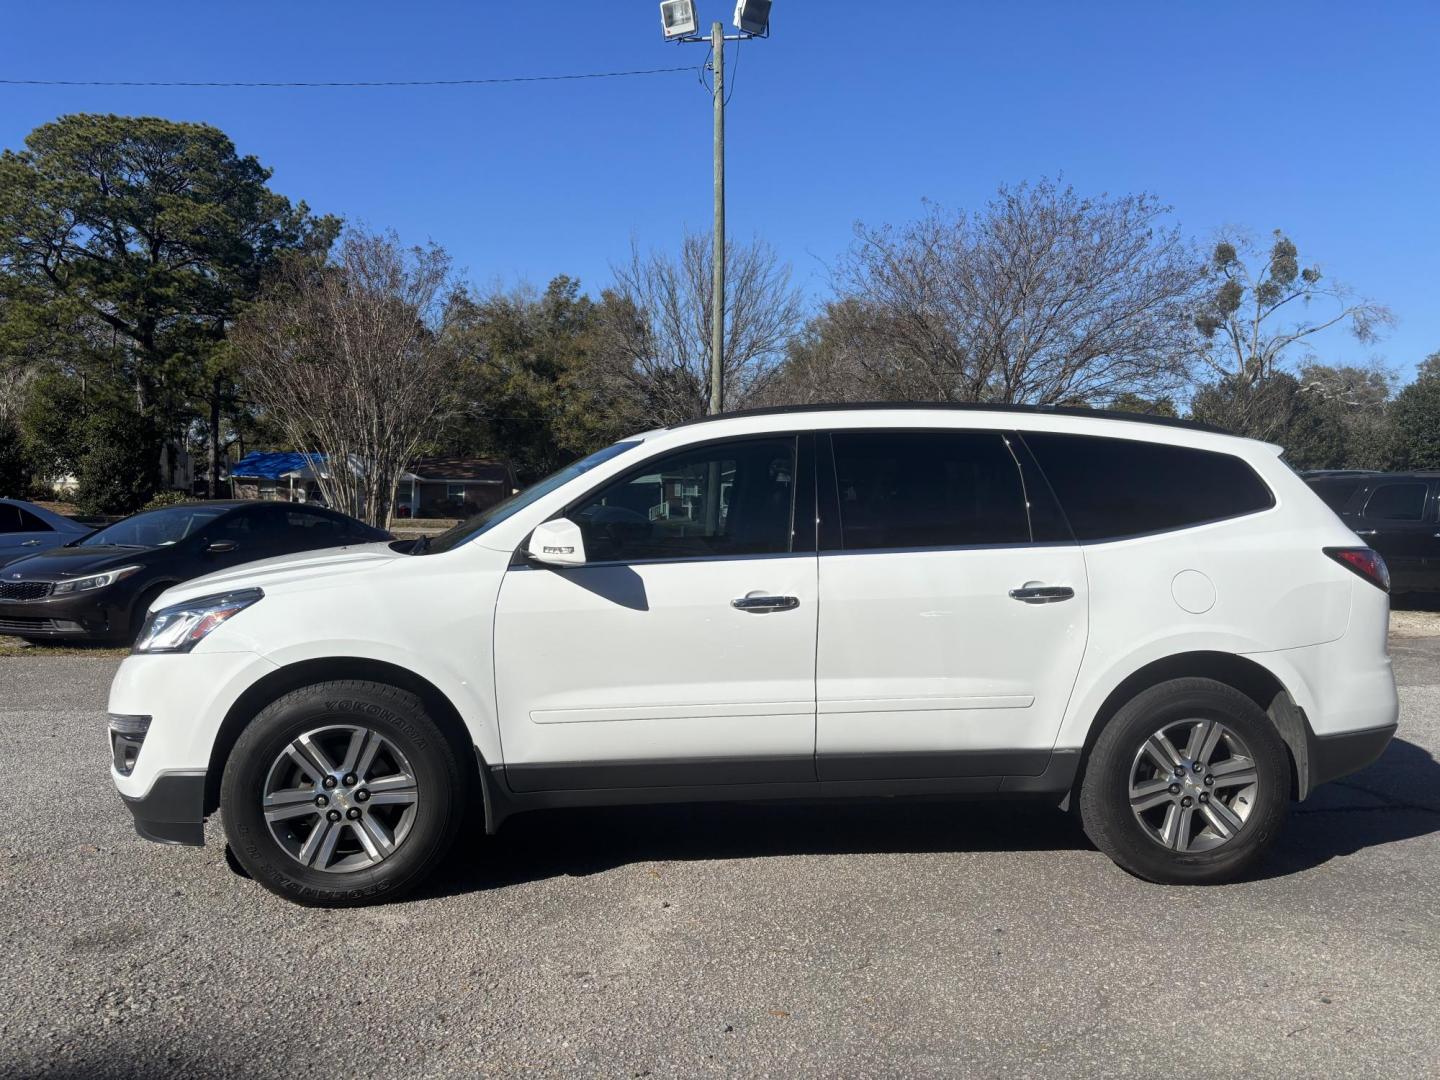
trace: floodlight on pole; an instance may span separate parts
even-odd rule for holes
[[[737,0],[733,22],[741,33],[726,37],[722,22],[714,21],[709,35],[699,36],[694,0],[665,0],[660,5],[664,35],[667,40],[709,44],[711,51],[709,69],[713,76],[712,92],[714,117],[714,227],[712,249],[711,343],[709,413],[714,414],[723,411],[723,385],[726,293],[725,288],[726,233],[725,218],[725,42],[768,36],[771,0]],[[718,480],[710,485],[718,492]]]
[[[693,0],[665,0],[660,5],[663,35],[668,40],[682,39],[697,34],[698,23]]]
[[[771,0],[737,0],[732,24],[746,34],[760,37],[768,36]]]

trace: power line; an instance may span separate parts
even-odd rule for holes
[[[12,86],[182,88],[275,88],[279,89],[453,87],[521,83],[583,80],[643,76],[693,71],[692,66],[687,66],[605,72],[467,79],[336,81],[159,81],[111,80],[0,79],[0,85]]]

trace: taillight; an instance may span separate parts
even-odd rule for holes
[[[1328,547],[1323,549],[1326,554],[1386,593],[1390,590],[1390,577],[1387,566],[1379,553],[1369,547],[1347,548]]]

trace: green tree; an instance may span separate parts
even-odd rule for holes
[[[128,385],[95,377],[82,379],[52,367],[32,382],[18,420],[31,469],[48,480],[70,475],[77,478],[77,501],[86,513],[129,513],[142,507],[156,491],[164,435],[153,417],[135,414]]]
[[[1345,455],[1344,429],[1333,405],[1304,392],[1299,380],[1283,371],[1259,382],[1251,382],[1239,377],[1225,379],[1199,390],[1192,401],[1191,418],[1238,434],[1284,446],[1288,462],[1298,469],[1343,467]]]
[[[84,514],[129,514],[143,508],[156,492],[160,460],[164,440],[153,418],[136,416],[111,401],[89,413],[84,426],[84,449],[79,462],[76,504]]]
[[[252,156],[240,156],[227,135],[212,126],[153,118],[75,114],[41,126],[27,137],[25,150],[0,154],[0,269],[6,278],[0,350],[13,353],[49,341],[52,353],[89,366],[102,366],[130,389],[133,413],[174,434],[197,413],[208,426],[212,479],[218,469],[220,415],[226,407],[226,382],[213,371],[213,357],[238,309],[257,292],[262,278],[284,251],[327,249],[339,226],[332,218],[313,218],[304,203],[295,205],[266,187],[271,173]]]
[[[86,380],[69,375],[58,369],[52,368],[42,372],[30,385],[19,413],[19,424],[33,464],[43,478],[53,480],[66,475],[78,476],[86,448],[85,427],[90,410]]]
[[[1316,411],[1340,427],[1344,446],[1342,466],[1350,468],[1386,469],[1395,465],[1398,449],[1390,405],[1395,381],[1393,373],[1379,366],[1367,366],[1307,364],[1299,370],[1298,379],[1303,393],[1311,399]]]
[[[523,288],[481,297],[458,297],[448,314],[446,332],[461,358],[458,392],[463,405],[447,425],[433,449],[459,453],[485,453],[510,460],[522,482],[530,482],[640,426],[639,409],[598,361],[605,307],[621,303],[611,296],[596,302],[581,292],[578,280],[562,275],[552,280],[542,295]]]
[[[1411,468],[1440,469],[1440,352],[1432,355],[1421,365],[1419,377],[1397,395],[1392,410],[1401,465]]]
[[[1107,407],[1112,410],[1136,413],[1150,416],[1176,418],[1179,414],[1173,401],[1170,397],[1146,398],[1136,394],[1127,392],[1116,397]]]
[[[25,497],[31,485],[31,465],[23,444],[18,423],[13,418],[0,418],[0,497]]]

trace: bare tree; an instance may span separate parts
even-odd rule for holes
[[[1301,351],[1309,359],[1308,338],[1337,325],[1346,325],[1358,342],[1371,343],[1395,320],[1385,306],[1358,297],[1346,285],[1326,282],[1318,265],[1301,268],[1295,244],[1278,229],[1268,252],[1263,252],[1245,236],[1222,235],[1217,242],[1208,265],[1208,295],[1194,322],[1207,343],[1205,361],[1216,377],[1251,385],[1276,373],[1292,351]],[[1299,317],[1286,324],[1292,313]]]
[[[712,279],[710,235],[686,232],[678,257],[633,248],[629,262],[614,269],[615,284],[605,298],[601,346],[606,377],[622,385],[637,401],[647,423],[672,424],[704,415],[707,410],[710,360]],[[726,244],[726,303],[723,383],[726,408],[740,407],[756,399],[770,379],[802,321],[803,307],[799,292],[790,285],[790,271],[764,242],[738,243],[732,240]]]
[[[921,219],[900,227],[857,227],[857,243],[837,270],[835,286],[842,303],[830,307],[828,336],[842,368],[857,368],[866,374],[860,394],[913,400],[1024,403],[1107,402],[1125,393],[1160,397],[1184,383],[1195,352],[1191,320],[1201,272],[1199,262],[1176,229],[1163,224],[1169,210],[1147,195],[1085,198],[1048,180],[1002,189],[984,211],[952,214],[932,206]]]
[[[293,445],[325,455],[320,486],[331,506],[354,513],[374,525],[388,527],[395,487],[430,423],[446,406],[452,387],[448,350],[438,332],[451,291],[449,257],[439,246],[403,249],[395,235],[352,229],[345,233],[332,263],[293,260],[236,327],[233,337],[253,399],[277,422]]]

